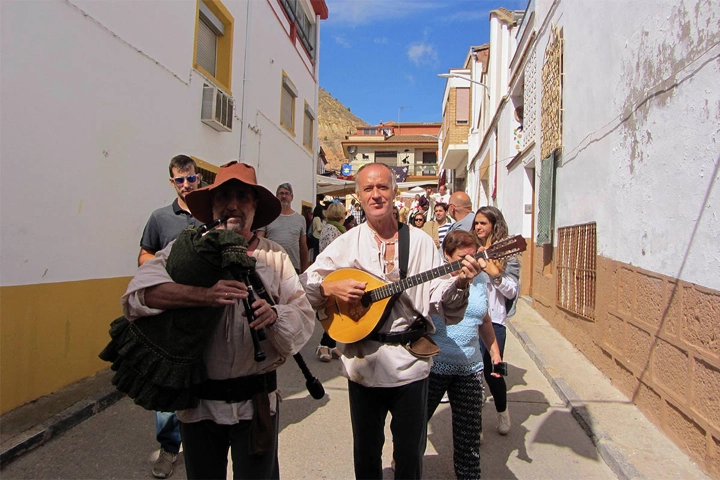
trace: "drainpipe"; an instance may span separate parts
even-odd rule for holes
[[[319,158],[319,147],[320,143],[318,135],[319,135],[319,65],[320,61],[319,57],[320,35],[320,15],[316,14],[315,44],[314,77],[316,85],[315,91],[314,106],[315,118],[314,122],[316,126],[313,142],[313,149],[312,154],[313,166],[311,178],[313,195],[312,193],[311,203],[314,208],[316,202],[317,192],[317,174]]]
[[[248,60],[248,56],[250,37],[250,29],[251,21],[250,23],[251,6],[252,0],[247,0],[245,35],[243,75],[242,83],[241,104],[240,141],[238,157],[238,161],[245,161],[243,156],[245,121],[245,96],[247,81]]]
[[[494,170],[493,191],[491,195],[492,199],[496,201],[497,193],[498,168],[498,160],[499,156],[498,151],[498,130],[497,125],[494,130],[495,140],[495,166]]]

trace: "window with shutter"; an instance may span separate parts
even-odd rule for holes
[[[304,117],[303,140],[303,145],[312,151],[313,145],[314,123],[315,119],[315,115],[309,105],[305,101]]]
[[[297,89],[284,72],[282,78],[281,99],[281,112],[280,123],[292,133],[295,134],[295,100],[298,95]]]
[[[197,19],[193,67],[226,93],[231,95],[232,79],[232,62],[234,18],[220,0],[200,0],[198,4]]]
[[[541,167],[540,184],[538,198],[538,207],[537,234],[536,243],[538,246],[552,243],[553,223],[554,174],[555,170],[555,154],[551,152],[550,156],[541,161]]]
[[[470,103],[470,88],[456,88],[456,118],[455,120],[456,124],[468,125]]]
[[[197,64],[214,77],[216,74],[217,50],[217,36],[203,19],[200,19],[198,23],[197,48]]]
[[[308,54],[310,59],[314,61],[315,55],[315,34],[314,15],[308,15],[305,11],[300,1],[296,0],[280,0],[280,4],[285,12],[289,21],[295,24],[297,29],[297,35],[301,43]]]

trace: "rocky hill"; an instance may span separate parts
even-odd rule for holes
[[[342,163],[345,161],[341,143],[350,131],[354,132],[356,127],[360,125],[368,125],[365,121],[352,114],[349,108],[345,106],[338,100],[334,98],[324,89],[320,87],[319,92],[318,107],[319,139],[328,161],[326,168],[328,170],[340,171]]]

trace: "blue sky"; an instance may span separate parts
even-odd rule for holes
[[[441,104],[445,80],[436,76],[453,68],[462,68],[470,46],[489,43],[489,11],[501,7],[511,10],[520,10],[526,8],[527,0],[326,0],[329,10],[329,18],[321,22],[320,71],[320,85],[362,119],[371,124],[397,120],[400,106],[400,122],[441,122]]]

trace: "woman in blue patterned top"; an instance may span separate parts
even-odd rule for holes
[[[434,357],[430,375],[428,398],[428,420],[432,417],[443,395],[447,391],[451,407],[455,474],[458,479],[480,479],[480,449],[482,426],[481,414],[483,391],[483,359],[480,346],[480,337],[491,352],[493,363],[502,361],[492,324],[488,316],[487,275],[477,275],[471,285],[465,317],[460,323],[447,326],[441,316],[433,314],[432,319],[437,331],[431,336],[440,348],[440,354]],[[448,261],[454,261],[476,253],[479,246],[475,234],[466,231],[456,230],[448,234],[443,243],[443,252]],[[488,265],[483,259],[477,259],[483,269]]]

